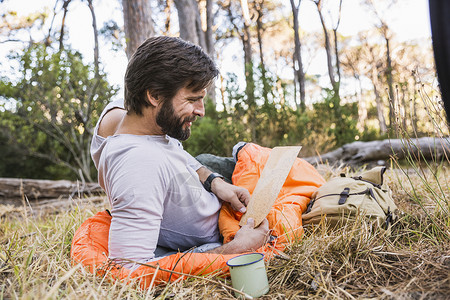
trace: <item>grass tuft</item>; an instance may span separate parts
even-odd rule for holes
[[[411,139],[415,138],[414,132],[400,126],[404,123],[397,114],[396,133],[404,142],[409,154],[404,163],[392,158],[391,167],[385,175],[401,214],[390,235],[374,230],[361,220],[339,228],[327,229],[324,225],[306,226],[303,238],[288,249],[289,260],[273,259],[267,264],[270,290],[264,299],[426,299],[448,299],[450,288],[450,157],[448,152],[432,161],[424,160],[421,153],[412,148]],[[22,208],[0,204],[0,299],[151,299],[235,299],[229,287],[232,282],[226,278],[190,278],[184,281],[176,280],[169,284],[144,291],[139,289],[136,283],[127,284],[92,275],[82,268],[72,266],[69,258],[70,246],[74,232],[84,220],[106,207],[105,197],[84,198],[72,198],[33,207],[24,199]],[[426,93],[420,92],[431,121],[436,127],[435,134],[436,138],[448,136],[448,127],[443,126],[442,113]],[[322,165],[319,171],[328,179],[342,172],[351,175],[351,170],[342,166],[335,168]]]
[[[391,234],[387,236],[367,226],[363,221],[330,230],[323,225],[305,226],[305,233],[302,239],[287,250],[291,260],[273,259],[267,265],[269,281],[271,288],[265,299],[338,298],[349,299],[358,298],[441,299],[447,297],[450,286],[450,227],[448,211],[437,205],[436,199],[429,195],[430,188],[435,189],[449,178],[450,168],[446,165],[441,165],[438,172],[419,175],[413,172],[406,173],[401,170],[388,170],[385,176],[393,191],[393,195],[402,213]],[[195,278],[175,282],[146,291],[140,290],[135,283],[126,284],[95,276],[78,267],[72,267],[69,257],[71,240],[75,231],[85,219],[106,207],[106,201],[89,201],[85,199],[72,200],[72,206],[41,211],[37,208],[0,206],[1,217],[0,222],[0,299],[14,298],[19,299],[37,298],[42,299],[74,298],[98,299],[109,298],[132,299],[154,298],[159,299],[194,299],[201,298],[234,299],[233,292],[225,286],[232,286],[228,278],[214,278],[219,284],[206,280]],[[449,189],[443,189],[439,199],[449,199]],[[330,169],[329,177],[341,172]],[[432,179],[425,182],[423,178]]]

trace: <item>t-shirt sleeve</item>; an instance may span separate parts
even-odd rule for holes
[[[148,153],[140,150],[132,149],[125,154],[117,156],[108,171],[108,182],[112,206],[112,221],[110,229],[109,244],[110,258],[119,258],[124,257],[139,261],[145,261],[153,258],[157,245],[164,208],[168,175],[164,163]]]
[[[104,116],[111,110],[115,108],[119,108],[124,109],[124,101],[123,99],[119,99],[108,104],[102,112],[96,124],[92,138],[90,148],[90,154],[96,168],[98,169],[99,160],[102,152],[102,146],[105,141],[105,138],[99,135],[98,136],[98,131],[99,125]]]
[[[181,142],[175,139],[173,139],[178,146],[179,147],[181,148],[186,158],[188,166],[195,170],[196,171],[202,167],[204,166],[198,161],[190,154],[186,151],[185,151]]]
[[[184,149],[183,151],[187,159],[187,161],[188,165],[196,171],[202,167],[204,166],[191,155],[186,151]]]

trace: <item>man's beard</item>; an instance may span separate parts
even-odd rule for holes
[[[172,103],[172,100],[167,100],[163,102],[163,103],[161,108],[156,117],[156,122],[158,126],[160,126],[163,132],[173,138],[177,139],[181,141],[187,140],[190,136],[191,132],[190,126],[183,130],[183,125],[187,122],[191,122],[195,121],[196,117],[195,116],[189,117],[182,119],[176,116],[174,110]]]

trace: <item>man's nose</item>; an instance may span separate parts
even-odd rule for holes
[[[195,102],[194,113],[196,115],[200,117],[204,117],[205,113],[205,109],[204,105],[203,100],[200,100]]]

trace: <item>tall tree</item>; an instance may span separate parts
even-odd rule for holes
[[[191,42],[203,48],[205,52],[209,54],[213,58],[215,57],[215,53],[213,31],[214,17],[212,9],[213,0],[206,0],[205,6],[206,24],[202,24],[200,9],[196,0],[174,0],[174,2],[178,12],[178,16],[180,32],[180,38]],[[213,85],[208,91],[207,97],[213,102],[214,108],[216,103],[215,96],[215,86]]]
[[[240,0],[240,8],[241,14],[234,14],[239,9],[234,6],[234,1],[230,0],[226,7],[230,21],[234,28],[235,33],[238,35],[241,40],[244,54],[244,65],[246,84],[246,89],[247,103],[250,109],[255,106],[255,87],[253,65],[253,51],[251,41],[250,23],[251,21],[248,6],[247,0]]]
[[[324,45],[326,53],[328,73],[332,87],[333,91],[335,92],[335,96],[339,99],[339,85],[335,78],[333,65],[332,60],[332,53],[330,40],[327,27],[324,19],[322,10],[323,8],[323,4],[322,0],[313,0],[317,7],[317,9],[324,34],[324,38],[325,42]]]
[[[171,12],[172,0],[166,0],[165,3],[164,9],[165,19],[164,31],[163,31],[165,35],[168,35],[170,31],[171,23]]]
[[[389,109],[389,124],[391,127],[394,123],[395,117],[396,112],[395,112],[397,104],[394,94],[392,61],[391,55],[392,51],[391,46],[391,36],[390,31],[386,23],[382,22],[379,29],[385,41],[386,51],[386,68],[385,73],[386,79],[388,86],[389,100],[390,104]]]
[[[65,21],[68,10],[68,7],[71,1],[72,0],[64,0],[63,5],[63,15],[61,23],[60,35],[59,40],[59,49],[60,51],[63,49],[64,45],[63,43],[64,39],[64,35],[65,31],[64,32],[65,26]],[[49,34],[50,34],[52,25],[51,27],[50,25]],[[56,12],[55,10],[54,16],[56,16]]]
[[[397,1],[396,0],[388,1],[379,1],[376,3],[372,0],[365,0],[366,5],[370,8],[376,17],[377,21],[376,27],[377,27],[384,40],[386,49],[386,68],[384,72],[388,88],[389,112],[389,125],[392,126],[395,121],[396,109],[397,105],[396,100],[394,94],[392,58],[392,51],[391,47],[392,39],[392,33],[382,13],[390,10],[394,4],[395,5]]]
[[[341,19],[342,1],[343,0],[340,0],[339,4],[337,21],[335,25],[333,27],[334,47],[335,53],[335,58],[336,70],[338,78],[338,82],[340,85],[341,80],[341,76],[340,63],[338,45],[338,37],[337,33],[340,23]]]
[[[242,41],[243,45],[245,67],[246,87],[247,101],[250,107],[255,107],[255,84],[254,80],[253,59],[252,57],[253,53],[251,39],[250,25],[251,23],[250,14],[247,0],[240,0],[241,7],[243,19],[243,28],[241,36]]]
[[[256,22],[257,28],[257,36],[259,48],[260,59],[261,77],[263,86],[262,93],[265,103],[268,103],[268,96],[270,88],[269,85],[266,73],[266,68],[264,59],[263,46],[263,39],[262,37],[264,29],[264,26],[262,21],[264,4],[264,0],[255,0],[255,8],[257,15]]]
[[[122,0],[123,11],[124,17],[124,23],[127,47],[126,48],[126,53],[129,60],[133,54],[142,42],[143,42],[148,38],[155,35],[155,32],[152,19],[152,12],[151,8],[150,1],[146,0]]]
[[[366,97],[363,97],[363,90],[362,86],[361,77],[364,76],[366,65],[361,58],[363,50],[359,44],[358,46],[347,48],[343,56],[341,63],[343,72],[351,74],[357,82],[358,86],[356,93],[358,101],[358,119],[357,128],[360,132],[364,132],[368,114],[368,105]]]
[[[204,33],[202,27],[200,16],[199,8],[196,0],[174,0],[175,5],[177,9],[178,14],[180,37],[185,40],[189,41],[200,46],[206,50],[206,43]]]
[[[256,101],[254,71],[253,56],[253,52],[251,38],[251,25],[252,21],[250,17],[250,12],[247,0],[226,0],[224,1],[220,1],[219,4],[227,14],[227,21],[229,22],[228,29],[219,34],[219,38],[239,38],[242,46],[244,62],[245,90],[245,94],[240,100],[244,100],[247,105],[248,124],[251,134],[252,139],[256,141]]]
[[[372,95],[374,96],[376,112],[376,116],[381,134],[385,134],[387,132],[387,128],[384,111],[385,107],[380,91],[383,89],[383,76],[382,76],[384,68],[383,51],[381,46],[370,42],[373,38],[375,34],[373,31],[360,32],[356,40],[360,43],[358,45],[351,47],[347,47],[342,59],[343,71],[351,73],[355,77],[364,77],[369,79],[372,84]],[[358,106],[359,110],[359,129],[362,130],[367,119],[366,100],[362,99]]]
[[[303,112],[305,108],[305,74],[303,68],[302,58],[301,51],[301,46],[299,28],[299,8],[302,0],[298,0],[298,4],[295,6],[294,0],[290,0],[293,16],[294,41],[295,42],[294,61],[294,71],[296,75],[295,77],[298,82],[299,89],[300,95],[300,102],[298,105],[298,109]]]
[[[173,0],[177,9],[179,22],[180,38],[191,42],[200,46],[213,58],[215,52],[214,45],[213,28],[214,18],[212,0],[205,0],[205,8],[204,12],[206,16],[206,23],[202,24],[200,9],[196,0]]]

